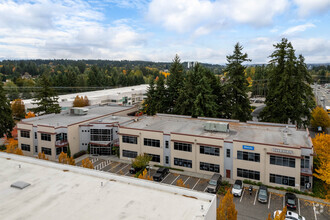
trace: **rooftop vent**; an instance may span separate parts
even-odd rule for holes
[[[21,189],[21,190],[31,185],[31,184],[21,181],[18,181],[16,182],[12,184],[11,183],[11,187]]]
[[[229,123],[221,122],[213,122],[209,121],[204,124],[204,130],[208,131],[223,132],[229,132]]]
[[[88,109],[86,108],[71,108],[70,110],[70,114],[73,115],[87,115],[88,113]]]

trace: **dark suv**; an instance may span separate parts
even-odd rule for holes
[[[158,182],[162,181],[163,178],[169,173],[169,169],[167,168],[161,167],[163,168],[159,168],[155,174],[153,176],[153,180]]]
[[[292,210],[296,210],[297,200],[296,195],[292,193],[286,193],[285,196],[285,203],[287,207],[287,209]]]
[[[131,167],[129,171],[131,175],[132,174],[135,174],[140,171],[142,170],[143,171],[145,169],[149,170],[149,165],[145,166],[147,167]]]

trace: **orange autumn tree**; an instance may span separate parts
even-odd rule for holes
[[[19,118],[17,119],[24,118],[25,114],[25,107],[24,102],[20,99],[14,99],[16,100],[12,101],[11,105],[12,111],[12,115],[13,113],[14,118]]]
[[[230,189],[229,188],[227,192],[225,195],[220,201],[219,205],[217,209],[217,220],[237,220],[237,211],[235,207],[235,205],[233,201],[233,196],[230,191]]]
[[[330,186],[330,135],[326,134],[322,133],[324,134],[317,134],[314,139],[313,137],[313,142],[314,150],[316,154],[316,166],[315,171],[316,171],[313,175],[318,178],[325,182],[326,186]],[[327,193],[326,198],[329,199],[330,193],[330,187],[326,187],[327,189]]]
[[[327,112],[321,107],[320,106],[316,106],[318,107],[314,108],[311,114],[312,116],[311,122],[311,126],[315,129],[319,128],[317,127],[322,127],[322,131],[326,131],[327,128],[330,127],[330,117],[329,117]]]
[[[8,153],[16,154],[19,155],[23,155],[23,154],[22,150],[18,148],[18,141],[12,138],[10,138],[6,140],[6,148],[5,152]]]
[[[273,220],[285,220],[287,211],[287,207],[285,205],[283,209],[281,212],[282,213],[276,212],[275,217]],[[269,213],[267,220],[272,220],[271,215],[271,213]]]
[[[82,107],[87,106],[89,105],[89,101],[87,96],[83,97],[82,95],[81,98],[78,94],[73,102],[73,107]]]
[[[73,157],[68,157],[67,153],[61,152],[58,158],[59,163],[73,165],[75,165],[75,159],[74,161]]]
[[[153,178],[148,175],[148,173],[147,169],[144,169],[142,173],[138,176],[138,178],[143,179],[149,180],[153,180]]]
[[[39,152],[37,157],[38,159],[49,160],[49,158],[45,156],[44,152]]]
[[[182,179],[181,179],[177,180],[177,181],[176,185],[180,187],[189,188],[189,184],[185,185]]]
[[[94,167],[92,163],[89,159],[90,158],[86,158],[82,160],[82,165],[81,166],[85,168],[94,169]]]
[[[89,100],[87,96],[85,96],[83,100],[84,100],[84,106],[89,106],[90,105]]]
[[[34,113],[30,111],[31,112],[28,112],[25,116],[26,120],[27,118],[31,118],[35,117],[35,114]]]

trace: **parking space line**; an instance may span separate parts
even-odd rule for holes
[[[198,180],[194,186],[193,186],[192,190],[194,190],[194,189],[197,185],[199,183],[200,179],[198,179]]]
[[[186,183],[190,178],[189,176],[187,179],[183,184],[185,185]]]
[[[244,195],[245,188],[243,188],[243,191],[241,196],[240,201],[241,202]]]
[[[270,208],[271,198],[272,193],[270,193],[268,205],[268,210]]]
[[[128,163],[126,166],[122,168],[118,171],[117,170],[116,174],[128,166],[130,165]]]
[[[316,212],[315,203],[313,201],[313,208],[315,220],[317,220]]]
[[[255,198],[254,201],[254,205],[255,205],[258,193],[256,192]]]
[[[128,170],[124,175],[126,176],[129,172]]]
[[[206,192],[207,189],[207,185],[206,188],[202,191]]]
[[[115,166],[109,169],[108,172],[112,169],[113,169],[120,165],[122,163],[120,163]]]
[[[172,181],[171,185],[178,179],[180,175],[179,175]]]
[[[169,175],[170,177],[170,173],[168,173],[165,178],[160,182],[162,183]]]
[[[300,216],[300,199],[298,197],[298,213]]]

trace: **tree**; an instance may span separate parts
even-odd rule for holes
[[[89,106],[90,104],[89,100],[87,96],[85,96],[84,99],[84,106]]]
[[[166,113],[168,108],[166,101],[167,99],[167,91],[165,87],[165,82],[163,76],[159,76],[161,77],[157,77],[156,82],[156,86],[154,94],[154,98],[155,104],[156,112],[162,113]]]
[[[35,117],[35,114],[34,113],[30,111],[31,112],[28,112],[25,116],[26,120],[27,118],[31,118]]]
[[[276,212],[275,217],[273,220],[285,220],[286,218],[287,208],[288,207],[284,206],[282,211],[279,213],[280,212]],[[269,213],[268,218],[267,220],[272,218],[270,218],[271,213]]]
[[[219,205],[217,209],[217,220],[236,220],[237,218],[237,211],[235,207],[235,205],[233,201],[233,196],[230,191],[230,189],[229,188],[227,192],[225,195],[220,201]]]
[[[64,164],[75,165],[75,161],[72,156],[71,158],[67,153],[61,152],[58,158],[59,162],[60,163]]]
[[[5,152],[19,155],[23,155],[23,154],[22,150],[18,148],[18,141],[12,138],[10,138],[6,140],[6,148]]]
[[[94,169],[93,163],[88,159],[90,158],[86,158],[82,160],[82,167],[92,169]]]
[[[37,157],[38,159],[49,160],[49,158],[45,156],[44,152],[39,152]]]
[[[157,112],[156,106],[157,104],[155,97],[155,91],[154,80],[151,80],[149,85],[147,93],[147,97],[144,102],[144,104],[143,111],[148,115],[155,115]]]
[[[301,54],[297,60],[292,44],[287,39],[283,38],[281,42],[275,45],[274,44],[275,50],[270,56],[271,59],[269,63],[268,90],[265,102],[266,106],[260,114],[261,121],[264,121],[278,123],[290,123],[295,124],[299,127],[308,125],[311,118],[311,111],[315,106],[314,98],[310,85],[312,82],[312,78],[308,71],[302,55]]]
[[[143,179],[149,180],[153,180],[153,178],[148,175],[148,173],[147,169],[144,169],[142,173],[141,172],[139,176],[138,177],[138,178]]]
[[[231,119],[237,119],[243,122],[245,122],[252,119],[250,102],[247,93],[249,84],[245,76],[245,68],[242,64],[243,62],[252,61],[248,57],[247,53],[242,54],[243,47],[238,42],[234,48],[233,54],[227,56],[227,61],[228,63],[224,71],[227,72],[225,88],[227,96],[229,102],[229,106],[227,106],[228,111]]]
[[[312,139],[314,148],[316,154],[317,166],[315,169],[316,173],[314,173],[314,176],[320,179],[326,183],[326,184],[330,184],[330,135],[326,134],[322,133],[324,134],[318,134]]]
[[[322,107],[318,106],[315,108],[314,108],[311,114],[312,114],[311,122],[311,126],[315,129],[319,128],[317,127],[322,127],[322,131],[326,131],[329,126],[330,128],[330,118],[328,114]]]
[[[71,157],[71,152],[69,144],[68,145],[67,153],[68,157]]]
[[[13,128],[15,125],[14,121],[12,117],[12,112],[10,104],[8,99],[6,98],[5,93],[2,86],[2,82],[0,80],[0,138],[4,137],[5,134],[7,137],[11,137],[11,132]]]
[[[25,114],[25,107],[24,102],[20,99],[14,99],[16,100],[12,101],[11,105],[12,111],[12,113],[14,117],[19,119],[24,118]]]
[[[78,95],[77,95],[74,100],[73,103],[73,107],[83,107],[84,106],[84,102],[83,97],[81,97]]]
[[[185,185],[182,179],[181,179],[177,180],[177,181],[176,185],[180,187],[189,188],[189,184]]]
[[[19,97],[18,87],[14,82],[10,81],[9,81],[5,83],[4,87],[8,92],[8,98],[11,100],[18,99]]]
[[[152,158],[150,155],[146,154],[141,154],[137,156],[132,162],[132,167],[135,168],[142,168],[144,169],[148,165]]]
[[[58,103],[58,98],[55,92],[52,88],[50,88],[51,85],[47,77],[48,76],[42,75],[39,81],[39,86],[41,86],[40,90],[36,92],[36,98],[32,100],[35,101],[32,103],[37,105],[37,108],[33,108],[33,112],[39,115],[55,113],[60,113],[61,109],[61,108]]]
[[[179,57],[180,56],[176,55],[173,60],[172,64],[169,70],[170,74],[167,78],[166,85],[167,83],[168,98],[167,102],[168,108],[168,112],[171,113],[178,113],[174,111],[174,106],[178,105],[177,104],[180,93],[181,88],[182,89],[184,82],[184,70]]]

